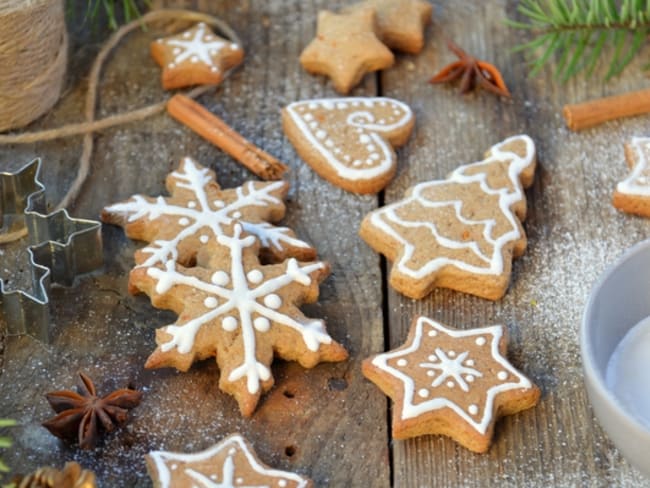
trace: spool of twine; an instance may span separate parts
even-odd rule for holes
[[[68,46],[64,14],[63,0],[0,0],[0,132],[25,126],[50,109],[59,98],[65,78]]]

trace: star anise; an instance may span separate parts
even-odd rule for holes
[[[123,425],[127,421],[128,410],[139,405],[142,393],[128,388],[117,390],[103,397],[98,397],[92,379],[80,372],[82,383],[78,389],[79,393],[69,390],[56,391],[45,394],[47,399],[51,406],[58,415],[42,423],[53,435],[61,438],[71,440],[77,439],[80,447],[84,449],[93,449],[102,432],[111,432],[118,425]]]
[[[431,78],[429,82],[433,84],[452,82],[460,79],[459,93],[465,94],[479,86],[493,93],[506,97],[510,97],[510,93],[499,71],[494,65],[471,56],[450,40],[447,43],[448,47],[459,59],[441,69],[436,75]]]

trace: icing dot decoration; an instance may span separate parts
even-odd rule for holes
[[[222,324],[223,329],[227,331],[231,332],[237,329],[238,325],[238,322],[236,318],[232,316],[228,316],[223,319]]]
[[[276,309],[280,308],[282,304],[282,300],[281,299],[277,294],[270,294],[266,296],[265,296],[263,300],[265,305],[270,308],[272,309]]]

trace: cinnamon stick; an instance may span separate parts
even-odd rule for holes
[[[181,94],[175,94],[169,101],[167,105],[167,111],[173,118],[182,123],[227,153],[251,171],[264,180],[278,180],[290,168],[249,141],[218,117],[193,100]]]
[[[593,100],[578,104],[566,105],[563,109],[563,113],[568,127],[572,130],[577,131],[591,127],[610,120],[648,113],[650,113],[650,89],[645,89],[620,95],[607,97]]]

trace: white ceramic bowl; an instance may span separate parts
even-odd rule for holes
[[[608,362],[616,347],[628,331],[639,322],[650,315],[650,240],[646,240],[632,247],[621,256],[617,262],[605,271],[593,288],[585,308],[580,335],[580,344],[587,391],[595,413],[604,430],[626,458],[642,472],[650,478],[650,431],[626,410],[612,392],[607,388],[605,380]]]

